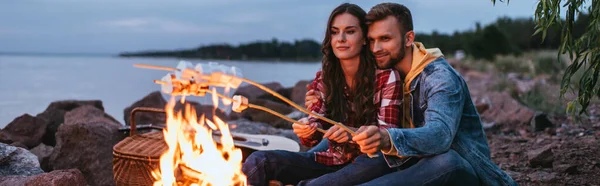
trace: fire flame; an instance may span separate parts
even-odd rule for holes
[[[241,172],[242,162],[242,154],[240,149],[235,147],[232,137],[227,124],[218,117],[213,116],[213,121],[209,120],[202,115],[199,120],[194,109],[189,105],[185,105],[185,113],[180,112],[174,113],[175,100],[172,97],[165,109],[167,116],[166,127],[163,131],[164,138],[168,146],[168,150],[160,156],[159,169],[152,172],[155,179],[154,186],[191,185],[246,185],[246,176]],[[213,137],[213,131],[220,133],[220,137]],[[216,97],[212,97],[216,109],[218,102],[218,98],[215,102]],[[220,146],[215,142],[215,138],[220,141]]]

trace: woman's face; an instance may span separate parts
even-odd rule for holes
[[[333,21],[330,29],[331,37],[331,45],[333,49],[335,56],[341,60],[345,60],[354,58],[359,57],[362,47],[365,43],[362,31],[360,27],[359,20],[354,16],[348,13],[344,13],[335,17]]]

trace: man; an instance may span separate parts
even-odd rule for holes
[[[461,76],[447,63],[439,49],[426,49],[422,43],[414,42],[415,34],[413,30],[412,16],[408,8],[402,5],[393,3],[383,3],[375,6],[368,12],[367,17],[369,28],[368,34],[372,51],[376,58],[379,68],[395,68],[404,79],[404,95],[402,128],[380,129],[374,126],[361,127],[352,139],[360,146],[361,152],[369,154],[381,151],[390,167],[398,167],[398,170],[365,183],[365,185],[516,185],[513,179],[505,173],[491,161],[490,152],[479,115],[471,99],[467,85]],[[403,161],[409,157],[417,162],[407,168],[407,163]]]

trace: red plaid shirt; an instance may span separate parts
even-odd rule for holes
[[[372,125],[377,125],[381,128],[394,128],[400,126],[400,116],[402,93],[402,82],[398,73],[393,70],[377,70],[376,75],[375,94],[373,100],[375,104],[379,109],[375,110],[377,123],[372,123]],[[359,146],[352,141],[344,143],[337,143],[333,141],[329,141],[329,147],[327,151],[323,152],[315,152],[315,161],[327,165],[337,165],[344,164],[351,161],[361,154]],[[326,117],[326,108],[323,99],[325,97],[323,80],[320,70],[313,81],[309,86],[309,90],[313,90],[322,97],[308,109],[314,113]],[[356,115],[353,104],[350,100],[351,96],[347,87],[345,85],[345,97],[350,107],[350,111],[347,114],[347,121],[340,121],[347,126],[359,128],[354,122]],[[311,147],[317,144],[322,139],[323,134],[319,132],[315,132],[311,138],[300,138],[301,143],[306,146]],[[309,124],[316,124],[319,128],[330,127],[330,124],[311,116],[309,116]]]

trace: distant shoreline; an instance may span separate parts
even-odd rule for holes
[[[172,56],[158,56],[154,55],[138,54],[133,55],[129,54],[127,55],[119,54],[121,55],[114,56],[112,57],[129,58],[164,58],[183,59],[204,60],[229,61],[233,61],[256,62],[272,62],[299,63],[297,62],[306,63],[319,63],[321,62],[321,58],[308,59],[300,59],[286,58],[282,59],[276,58],[248,58],[244,59],[230,58],[208,58],[196,57]]]

